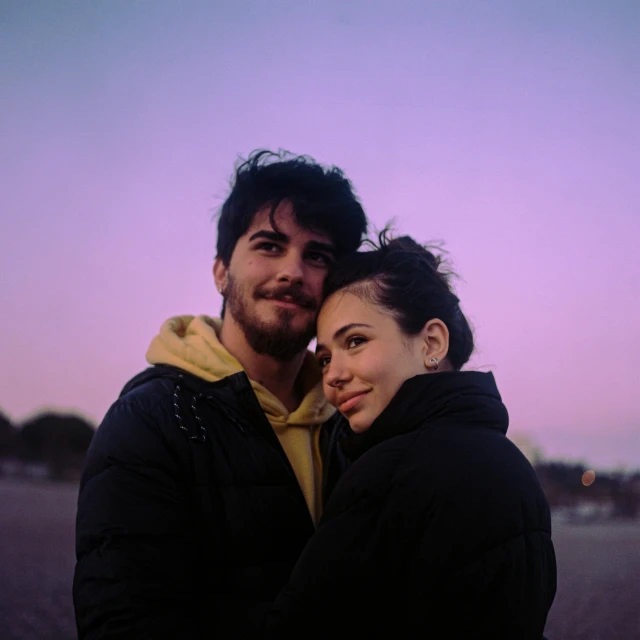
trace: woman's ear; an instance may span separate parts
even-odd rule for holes
[[[422,331],[424,363],[429,373],[443,368],[448,353],[449,345],[449,332],[447,327],[444,322],[437,318],[427,321]]]

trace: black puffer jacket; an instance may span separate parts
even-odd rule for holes
[[[475,372],[444,372],[418,376],[407,381],[367,432],[346,438],[342,446],[355,461],[336,486],[319,526],[268,619],[268,638],[392,638],[540,640],[556,588],[556,568],[548,505],[531,465],[505,435],[509,419],[491,374]]]
[[[299,554],[315,530],[308,509],[291,467],[243,372],[212,384],[172,367],[157,365],[128,382],[117,402],[110,408],[89,449],[79,495],[77,522],[77,561],[73,590],[79,639],[116,638],[236,638],[236,620],[249,617],[263,603],[272,601],[286,583]],[[325,490],[327,494],[338,468],[331,461],[325,465]],[[323,427],[324,448],[336,419]]]

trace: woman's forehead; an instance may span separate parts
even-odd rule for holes
[[[339,290],[328,297],[321,307],[317,322],[317,328],[318,342],[324,344],[332,340],[336,331],[346,325],[353,324],[374,324],[386,315],[373,303],[349,291]]]

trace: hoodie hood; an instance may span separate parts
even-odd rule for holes
[[[242,366],[234,356],[229,353],[219,340],[218,335],[222,325],[222,320],[204,315],[196,316],[184,315],[171,318],[164,322],[158,335],[154,337],[146,353],[146,359],[151,365],[162,364],[175,366],[209,382],[215,382],[242,371]],[[300,374],[300,380],[305,393],[303,400],[294,411],[289,412],[282,402],[258,382],[250,380],[252,387],[267,418],[276,431],[287,426],[310,426],[325,423],[336,411],[327,401],[322,391],[321,372],[315,357],[311,352],[307,352]]]
[[[319,448],[320,427],[335,413],[335,408],[330,405],[323,394],[320,369],[315,356],[308,351],[298,377],[304,396],[299,406],[290,413],[283,403],[262,385],[249,379],[259,403],[274,431],[293,469],[314,522],[318,522],[322,507],[322,463]],[[148,362],[153,365],[173,365],[206,381],[215,382],[243,371],[241,364],[221,343],[218,336],[223,321],[202,315],[197,317],[186,315],[171,318],[162,325],[160,332],[152,341],[146,355]]]

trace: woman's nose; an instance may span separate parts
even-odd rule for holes
[[[324,376],[324,380],[326,384],[333,388],[341,387],[349,378],[349,374],[341,359],[333,357],[330,361]]]

